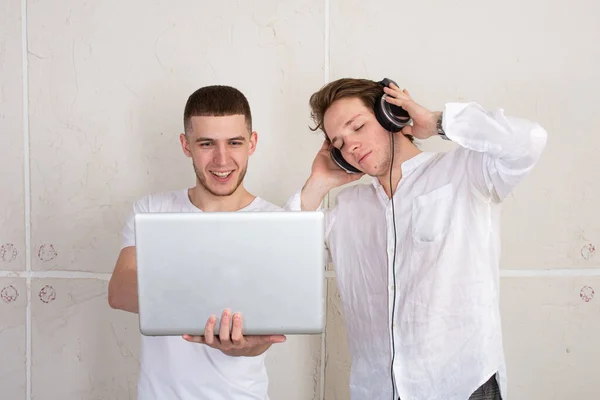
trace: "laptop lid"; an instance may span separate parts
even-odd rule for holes
[[[140,330],[142,334],[151,336],[188,334],[203,335],[206,322],[211,315],[216,315],[218,328],[222,311],[229,307],[232,313],[241,312],[243,319],[243,335],[275,334],[319,334],[324,329],[324,273],[325,267],[324,244],[324,215],[320,212],[278,212],[138,213],[135,217],[135,224]]]

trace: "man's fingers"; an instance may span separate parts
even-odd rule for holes
[[[269,338],[269,342],[272,343],[282,343],[286,341],[286,336],[282,335],[271,335]]]
[[[397,105],[398,106],[404,107],[406,104],[410,102],[410,99],[405,96],[399,96],[393,97],[389,95],[388,94],[385,98],[386,102]]]
[[[183,335],[183,339],[189,342],[204,344],[206,344],[204,337],[200,336]]]
[[[231,335],[231,339],[235,347],[240,347],[244,345],[244,338],[242,332],[242,319],[241,314],[237,313],[233,315],[233,323]]]
[[[230,310],[226,309],[222,315],[219,334],[219,339],[222,345],[227,346],[230,342],[230,321],[231,315]]]
[[[255,335],[253,336],[246,336],[245,338],[248,344],[252,346],[264,344],[269,344],[282,343],[286,341],[286,336],[282,335]]]
[[[384,88],[385,94],[385,100],[393,104],[397,105],[402,106],[401,102],[402,103],[410,102],[412,99],[410,95],[406,89],[405,90],[386,88]]]
[[[403,108],[413,118],[424,111],[424,108],[416,103],[411,99],[404,96],[401,98],[394,98],[390,96],[386,96],[385,100],[389,103],[394,104],[398,106]]]
[[[214,335],[214,330],[216,323],[216,318],[214,315],[210,317],[209,318],[205,326],[204,339],[205,343],[212,346],[215,340]]]

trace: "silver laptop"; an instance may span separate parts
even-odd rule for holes
[[[180,335],[184,334],[203,335],[206,322],[211,315],[217,315],[217,334],[222,312],[228,307],[232,313],[242,312],[244,335],[280,334],[319,334],[324,329],[324,273],[325,267],[324,246],[324,218],[322,212],[297,212],[277,211],[269,212],[138,213],[135,217],[140,332],[145,336]]]

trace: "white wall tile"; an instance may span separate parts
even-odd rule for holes
[[[600,383],[598,376],[597,361],[600,357],[600,318],[600,277],[536,277],[534,278],[503,278],[502,283],[502,319],[504,340],[508,371],[509,397],[516,400],[541,399],[553,400],[597,398],[600,391]]]
[[[575,398],[593,398],[600,390],[597,374],[596,361],[600,356],[600,322],[597,317],[600,312],[600,277],[520,277],[512,278],[506,277],[501,279],[501,307],[505,353],[507,362],[509,393],[510,399],[521,400],[538,399],[559,400]],[[328,319],[326,342],[326,400],[349,399],[348,385],[351,360],[347,347],[343,312],[334,279],[329,279]]]
[[[350,380],[351,359],[348,348],[345,324],[345,318],[335,278],[328,278],[328,284],[327,319],[325,349],[326,347],[325,386],[325,394],[324,398],[327,400],[346,400],[350,398],[349,384]]]
[[[576,268],[599,267],[600,257],[585,259],[581,254],[583,246],[600,248],[600,232],[596,201],[600,193],[596,178],[599,164],[600,135],[595,134],[600,84],[600,53],[596,50],[600,41],[599,3],[589,0],[573,3],[536,0],[525,3],[515,0],[492,3],[472,0],[460,2],[365,2],[357,0],[331,0],[331,78],[362,77],[378,80],[384,77],[392,78],[409,90],[416,101],[432,109],[441,109],[446,101],[476,101],[488,108],[504,107],[506,113],[540,122],[549,132],[548,146],[538,165],[506,202],[503,235],[503,268],[513,269]],[[425,150],[452,147],[438,139],[429,139],[424,145]]]
[[[32,285],[33,301],[33,362],[32,375],[33,395],[42,398],[86,399],[103,398],[135,399],[139,363],[138,352],[139,333],[136,316],[119,311],[110,310],[106,304],[106,282],[97,280],[63,279],[36,279]],[[273,346],[269,352],[266,363],[270,379],[270,398],[296,400],[317,399],[320,376],[318,356],[320,352],[320,335],[308,336],[290,336],[286,343]],[[53,384],[58,381],[70,382],[59,387]]]
[[[25,279],[17,278],[0,278],[0,352],[2,359],[0,363],[0,399],[24,400],[26,396],[26,313],[27,295]]]
[[[66,400],[107,399],[136,399],[137,374],[139,367],[139,335],[137,315],[113,310],[107,304],[107,282],[102,280],[86,279],[32,279],[32,399],[62,399]]]
[[[267,372],[269,377],[269,397],[273,400],[283,399],[288,400],[319,400],[320,386],[320,359],[321,335],[288,335],[285,343],[274,345],[269,349],[266,359]]]
[[[0,270],[25,270],[24,206],[23,145],[24,141],[23,130],[23,88],[22,43],[20,14],[21,10],[21,0],[5,0],[0,5]]]
[[[253,113],[254,128],[259,134],[257,151],[251,158],[246,187],[268,200],[281,204],[305,181],[322,138],[308,130],[308,112],[304,112],[309,94],[323,84],[323,2],[319,0],[278,2],[273,0],[258,3],[234,2],[185,1],[177,4],[137,1],[124,3],[116,1],[84,3],[66,0],[58,3],[33,2],[28,5],[32,176],[32,237],[34,270],[59,269],[110,272],[115,262],[121,226],[133,200],[150,192],[184,188],[195,184],[191,164],[181,151],[178,136],[182,129],[182,114],[187,97],[200,86],[211,84],[229,84],[237,87],[248,96]]]

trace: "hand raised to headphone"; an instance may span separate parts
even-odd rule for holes
[[[311,178],[316,176],[327,182],[323,183],[328,183],[329,189],[349,183],[359,179],[365,174],[350,174],[343,170],[332,160],[331,155],[332,145],[329,140],[325,139],[313,162],[311,172]]]
[[[329,190],[360,179],[365,174],[350,174],[340,168],[331,158],[331,143],[325,139],[313,162],[310,176],[302,189],[301,200],[301,209],[307,211],[316,210]]]
[[[385,100],[390,103],[401,107],[408,112],[413,121],[413,125],[404,127],[401,132],[406,135],[411,135],[419,139],[426,139],[437,134],[437,122],[441,112],[433,112],[420,105],[413,100],[410,94],[406,89],[402,90],[392,82],[389,87],[384,87],[385,96]]]

